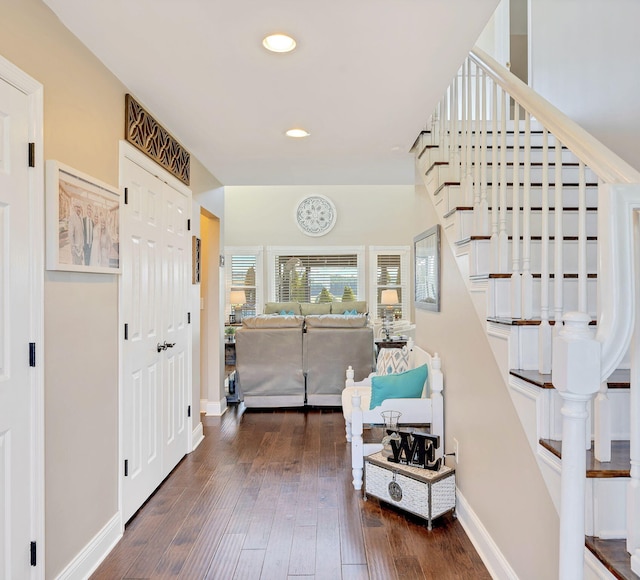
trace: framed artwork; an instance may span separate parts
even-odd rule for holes
[[[440,226],[436,225],[414,238],[415,303],[415,307],[440,312]]]
[[[46,165],[46,265],[48,270],[117,274],[121,272],[119,249],[120,219],[120,207],[121,197],[118,189],[53,160],[47,160]]]

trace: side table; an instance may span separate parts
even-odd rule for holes
[[[376,497],[380,500],[426,519],[428,530],[432,530],[432,520],[450,511],[455,511],[456,503],[455,469],[445,466],[436,471],[390,462],[383,456],[381,451],[365,457],[365,467],[364,494]]]

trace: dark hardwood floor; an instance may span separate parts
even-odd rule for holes
[[[122,539],[93,575],[93,579],[155,578],[284,579],[368,579],[491,579],[458,521],[449,514],[434,521],[433,531],[428,532],[422,520],[380,504],[375,498],[365,501],[351,486],[350,451],[345,441],[342,412],[332,410],[246,411],[242,416],[234,406],[221,418],[203,417],[205,440],[179,464],[127,526]]]

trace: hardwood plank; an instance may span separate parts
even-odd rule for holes
[[[210,566],[204,578],[207,580],[227,580],[232,577],[237,565],[242,550],[242,546],[245,538],[244,534],[224,534],[215,553]]]
[[[239,560],[235,572],[233,576],[233,580],[254,580],[260,577],[262,570],[265,554],[265,550],[251,550],[243,549],[240,554]]]
[[[339,578],[341,574],[341,564],[340,541],[337,532],[339,525],[338,508],[324,508],[318,510],[318,525],[317,525],[315,574],[317,578]]]
[[[290,555],[288,573],[291,576],[309,575],[313,576],[315,572],[316,560],[316,525],[302,526],[296,525],[294,531],[293,541]]]

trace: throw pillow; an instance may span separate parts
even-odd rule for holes
[[[358,314],[357,310],[353,309],[355,310],[345,310],[343,314],[346,315],[358,315]]]
[[[295,313],[293,311],[289,311],[281,310],[280,313],[280,315],[287,316],[285,315],[293,316]]]
[[[420,398],[427,378],[427,364],[421,366],[402,373],[380,376],[372,376],[370,410],[382,404],[385,399],[410,398]]]
[[[404,345],[401,349],[397,348],[380,348],[376,364],[376,374],[380,376],[390,374],[406,372],[409,368],[409,349]]]

